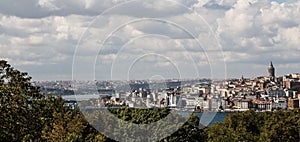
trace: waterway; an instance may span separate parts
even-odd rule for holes
[[[225,119],[227,115],[233,114],[233,113],[217,112],[209,112],[205,113],[193,113],[195,114],[199,117],[200,121],[199,124],[201,124],[205,126],[210,126],[217,122],[223,122]]]
[[[239,113],[237,112],[194,112],[193,114],[197,115],[200,120],[199,123],[199,125],[210,126],[217,122],[223,122],[225,120],[226,116],[231,115],[229,114]],[[186,116],[190,114],[190,112],[180,112],[181,115]]]

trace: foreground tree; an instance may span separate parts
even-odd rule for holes
[[[44,99],[44,96],[40,93],[38,87],[33,86],[30,82],[31,78],[27,73],[20,72],[12,67],[5,61],[1,59],[0,64],[0,125],[0,139],[6,141],[19,141],[37,138],[41,135],[41,131],[43,128],[40,118],[41,111],[40,106],[43,104],[41,103]]]
[[[116,132],[117,135],[124,135],[120,137],[125,139],[120,141],[129,141],[125,138],[129,138],[131,142],[132,141],[151,141],[157,138],[161,138],[163,132],[158,133],[158,129],[163,129],[167,131],[176,129],[178,124],[179,129],[160,141],[162,142],[167,141],[167,142],[188,141],[198,141],[196,142],[206,141],[207,136],[203,129],[199,129],[199,118],[195,115],[191,115],[185,123],[184,120],[186,120],[185,116],[178,114],[170,114],[172,111],[166,108],[160,109],[157,108],[153,109],[142,109],[130,108],[127,107],[119,109],[110,109],[110,112],[120,119],[129,122],[133,124],[148,124],[152,123],[152,125],[150,125],[136,129],[131,129],[129,133],[126,125],[123,131],[123,127],[117,122],[113,122],[111,118],[107,117],[99,117],[104,114],[99,111],[94,111],[90,117],[96,118],[94,122],[90,123],[96,126],[100,126],[99,129],[106,128],[107,131],[112,132]],[[121,126],[119,130],[114,130],[110,129],[112,125],[117,125]],[[161,119],[165,119],[170,120],[167,122],[158,122]],[[149,139],[149,133],[152,136]],[[179,122],[183,124],[173,123]],[[170,118],[165,118],[169,115]],[[141,132],[147,132],[147,134]],[[91,120],[93,118],[88,118]],[[154,130],[153,128],[158,128]]]
[[[82,141],[97,140],[102,141],[106,140],[104,136],[91,127],[85,120],[82,114],[76,109],[71,109],[64,105],[64,101],[62,98],[50,96],[47,97],[40,93],[39,88],[35,86],[30,82],[31,78],[27,73],[21,72],[13,68],[5,60],[0,60],[0,140],[3,141]]]
[[[265,141],[270,142],[274,141],[283,142],[291,142],[300,141],[300,115],[299,110],[295,110],[291,111],[287,111],[269,112],[258,113],[253,111],[249,111],[241,113],[237,113],[232,115],[228,115],[225,120],[225,121],[221,123],[217,123],[207,128],[206,131],[208,135],[208,140],[217,142],[218,141]]]

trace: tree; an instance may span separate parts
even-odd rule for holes
[[[79,111],[78,109],[73,109],[75,110],[70,109],[66,106],[64,106],[64,100],[60,98],[52,97],[48,97],[47,100],[49,105],[45,105],[50,109],[43,108],[44,116],[43,114],[44,120],[44,127],[42,131],[42,136],[43,140],[55,142],[58,141],[78,141],[82,140],[84,136],[83,134],[84,130],[87,126],[87,122],[85,121],[83,116]]]
[[[187,122],[177,131],[170,136],[160,141],[176,142],[179,141],[190,141],[199,142],[203,142],[207,141],[207,135],[204,129],[199,128],[199,119],[196,115],[192,114],[189,118]]]
[[[217,123],[212,126],[208,127],[205,131],[207,132],[208,136],[208,141],[268,141],[266,142],[277,141],[279,142],[284,141],[288,141],[292,142],[300,140],[300,120],[299,122],[300,115],[299,110],[294,110],[292,111],[288,111],[266,112],[262,112],[258,113],[253,111],[249,111],[241,113],[237,113],[232,115],[227,116],[223,123]]]
[[[30,83],[31,77],[27,73],[21,72],[11,67],[6,61],[2,60],[0,62],[0,115],[0,139],[6,141],[19,141],[31,139],[35,138],[40,136],[42,128],[41,124],[40,115],[41,109],[40,111],[39,107],[44,97],[39,91],[38,87],[34,86]]]
[[[126,141],[126,138],[136,141],[148,141],[154,139],[161,138],[162,134],[152,130],[155,126],[159,129],[168,130],[166,131],[173,130],[178,126],[172,122],[183,122],[177,125],[181,126],[179,130],[170,135],[162,140],[160,141],[202,141],[206,141],[206,134],[203,129],[199,129],[199,118],[195,115],[191,115],[188,120],[184,124],[185,117],[179,114],[170,115],[170,110],[165,108],[161,109],[156,108],[152,109],[142,109],[130,108],[127,107],[119,109],[109,109],[110,112],[120,119],[131,123],[140,124],[148,124],[152,123],[157,122],[162,119],[167,117],[169,115],[170,118],[167,118],[168,122],[160,122],[154,125],[149,125],[144,128],[144,127],[139,130],[131,129],[129,133],[126,126],[124,126],[124,131],[122,126],[116,122],[110,121],[112,120],[109,116],[103,117],[99,117],[103,115],[102,111],[95,111],[89,114],[89,120],[96,120],[91,123],[95,126],[99,126],[98,129],[106,128],[105,131],[112,132],[116,132],[117,135],[124,135],[121,137],[125,139],[121,141]],[[141,133],[141,129],[143,131],[145,130],[153,137],[149,139],[145,134]],[[117,130],[110,129],[112,125],[117,125],[121,128]],[[177,119],[178,121],[174,120]]]
[[[40,93],[39,87],[35,86],[30,82],[31,78],[28,74],[17,70],[12,67],[5,61],[1,59],[0,64],[0,140],[3,141],[86,141],[84,140],[93,141],[105,141],[106,137],[99,133],[90,126],[78,109],[71,109],[64,105],[64,101],[61,97],[49,96],[47,97]]]

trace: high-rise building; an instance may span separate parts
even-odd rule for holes
[[[268,69],[268,77],[272,77],[275,78],[275,69],[272,63],[272,61],[271,61],[269,66]]]

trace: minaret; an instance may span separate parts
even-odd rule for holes
[[[269,67],[268,68],[268,77],[272,77],[275,78],[275,67],[274,69],[273,65],[271,60]]]

